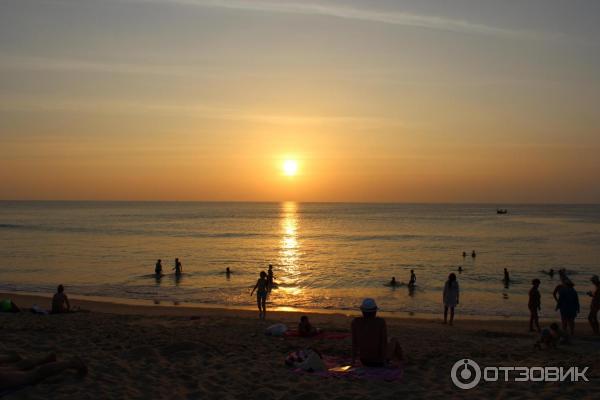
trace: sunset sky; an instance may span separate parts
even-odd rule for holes
[[[0,199],[257,200],[423,202],[600,202],[600,1],[528,1],[466,0],[408,1],[72,0],[1,0],[0,5]],[[297,173],[287,175],[283,169],[285,160],[297,161]]]

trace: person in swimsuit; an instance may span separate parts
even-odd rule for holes
[[[251,293],[251,297],[257,290],[257,304],[259,311],[259,319],[265,319],[266,313],[266,300],[268,291],[268,287],[267,274],[264,270],[260,272],[260,277],[258,280]]]
[[[52,314],[61,313],[66,313],[70,312],[70,304],[67,296],[64,292],[64,287],[61,283],[57,288],[57,293],[54,294],[52,301]]]
[[[538,311],[541,310],[541,296],[539,291],[540,279],[532,279],[532,287],[529,292],[529,298],[528,307],[530,311],[530,316],[529,331],[532,332],[534,331],[533,327],[535,323],[535,325],[537,332],[540,332],[539,320]]]
[[[414,288],[414,287],[416,283],[416,275],[414,272],[414,270],[411,270],[410,273],[410,279],[408,285],[409,288]]]
[[[175,261],[175,266],[173,269],[175,270],[175,274],[176,276],[180,276],[181,275],[183,271],[182,269],[182,265],[178,258],[176,258]]]
[[[155,275],[158,276],[162,276],[162,272],[163,268],[162,267],[162,263],[161,259],[158,259],[155,266]]]
[[[367,298],[364,299],[360,308],[363,316],[354,318],[351,324],[352,340],[352,365],[355,365],[357,357],[361,360],[362,365],[370,367],[385,367],[391,359],[403,360],[402,348],[396,338],[391,338],[388,343],[386,320],[376,316],[378,308],[374,299]]]
[[[590,306],[590,312],[588,316],[588,320],[593,331],[594,335],[600,335],[600,331],[598,319],[597,314],[600,309],[600,280],[597,275],[593,275],[590,280],[595,286],[595,290],[587,293],[592,298]]]
[[[267,282],[268,292],[272,292],[271,291],[274,285],[274,281],[273,268],[272,264],[269,264],[269,266],[267,274]]]

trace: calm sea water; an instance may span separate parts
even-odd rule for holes
[[[457,274],[461,289],[460,313],[491,316],[527,316],[527,294],[533,277],[542,279],[542,317],[556,316],[551,293],[558,281],[539,271],[564,267],[571,271],[585,314],[589,303],[585,292],[591,289],[589,275],[600,272],[600,205],[501,205],[509,209],[509,215],[497,215],[495,206],[481,205],[335,204],[293,203],[113,202],[20,202],[0,201],[0,289],[33,292],[52,292],[58,283],[66,284],[68,293],[165,302],[198,303],[238,307],[255,305],[249,294],[260,272],[273,263],[278,286],[269,297],[270,307],[339,310],[354,310],[364,296],[374,297],[385,312],[440,313],[443,284],[449,273],[462,266],[463,272]],[[392,276],[407,283],[412,268],[417,276],[417,289],[410,293],[406,287],[391,288],[384,285]],[[170,274],[157,281],[152,275],[157,258],[162,258],[164,269]],[[185,274],[178,280],[171,273],[175,256],[182,261]],[[513,282],[507,289],[502,282],[503,268],[509,268]],[[234,272],[228,280],[224,273],[227,266]],[[474,260],[470,256],[472,250],[478,253]],[[463,259],[463,250],[470,254]]]

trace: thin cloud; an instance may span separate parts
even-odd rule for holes
[[[127,2],[164,4],[175,4],[187,6],[205,7],[262,12],[289,14],[299,14],[332,17],[336,18],[404,26],[416,27],[435,30],[501,37],[508,37],[526,39],[532,39],[555,38],[557,34],[542,33],[523,30],[508,29],[444,17],[413,14],[401,12],[389,11],[385,12],[355,8],[350,6],[345,6],[311,3],[259,1],[219,0],[120,0]]]

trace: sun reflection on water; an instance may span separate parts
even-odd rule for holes
[[[281,204],[281,236],[279,254],[279,263],[281,271],[279,279],[280,287],[279,285],[280,295],[287,297],[294,297],[301,296],[303,292],[302,288],[298,286],[300,274],[299,262],[300,244],[298,237],[299,222],[298,213],[298,204],[294,202],[286,202]],[[288,298],[283,301],[289,304]]]

